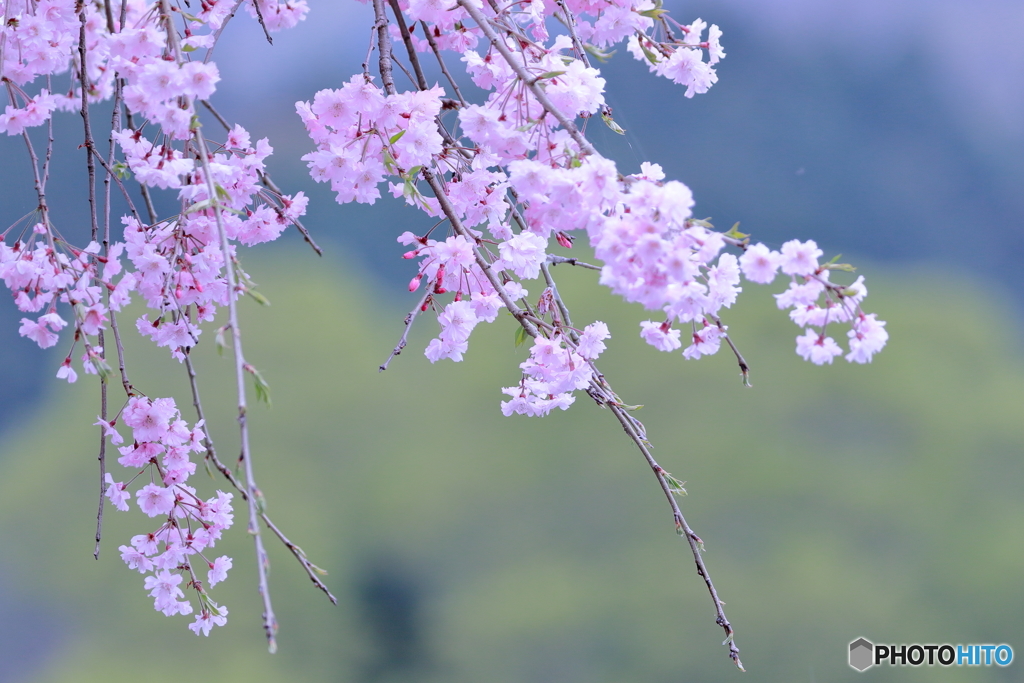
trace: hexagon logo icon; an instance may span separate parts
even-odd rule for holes
[[[849,644],[849,665],[857,671],[862,672],[874,665],[873,654],[874,647],[872,643],[863,638],[859,638]]]

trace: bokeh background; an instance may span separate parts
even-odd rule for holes
[[[621,51],[604,69],[622,138],[592,126],[596,144],[630,172],[649,159],[694,188],[699,213],[777,246],[790,237],[815,238],[829,256],[841,252],[868,278],[870,307],[890,322],[891,345],[868,367],[812,367],[792,354],[797,329],[772,304],[773,287],[749,288],[726,320],[754,369],[752,390],[742,388],[726,355],[693,362],[646,347],[635,334],[643,311],[610,298],[590,272],[558,272],[578,320],[605,319],[614,330],[604,369],[624,399],[638,404],[662,465],[689,483],[683,511],[708,545],[706,558],[734,624],[748,674],[758,681],[853,681],[845,656],[848,641],[1010,643],[1024,658],[1024,371],[1019,283],[1024,227],[1024,5],[1008,0],[831,3],[724,1],[669,4],[682,22],[699,16],[724,27],[727,56],[713,90],[691,101]],[[152,610],[138,575],[122,565],[115,548],[149,523],[138,513],[108,513],[102,557],[92,560],[97,390],[89,381],[68,388],[53,378],[62,352],[43,353],[16,334],[17,311],[4,299],[0,311],[0,682],[175,680],[187,675],[242,681],[579,683],[734,680],[709,601],[649,472],[610,416],[581,398],[571,411],[541,420],[500,416],[498,387],[514,383],[525,349],[515,348],[509,319],[478,328],[465,363],[432,366],[419,354],[435,325],[425,319],[388,373],[375,371],[400,335],[412,270],[394,236],[424,222],[393,202],[341,207],[307,176],[299,156],[310,148],[292,105],[348,78],[363,58],[369,25],[364,5],[313,1],[309,21],[266,45],[255,23],[241,15],[217,51],[223,79],[216,100],[224,114],[275,144],[271,168],[280,185],[313,196],[308,224],[327,253],[318,259],[292,234],[247,256],[246,265],[273,306],[243,305],[248,354],[272,384],[274,406],[254,408],[257,472],[274,517],[329,575],[340,605],[330,607],[284,550],[271,544],[272,584],[281,627],[279,654],[264,652],[249,541],[239,525],[223,544],[236,566],[217,594],[231,610],[230,624],[206,640]],[[234,451],[230,367],[206,343],[195,351],[214,436],[225,454]],[[153,395],[174,395],[187,407],[187,377],[166,354],[129,339],[134,382]],[[81,150],[61,149],[51,189],[58,225],[72,235],[84,226]],[[0,141],[0,220],[5,226],[33,208],[23,148],[5,138]],[[1024,681],[1018,662],[1006,669],[871,670],[876,680]],[[80,122],[66,115],[57,134],[77,140]]]

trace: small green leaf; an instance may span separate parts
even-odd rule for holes
[[[405,130],[401,130],[389,139],[389,144],[394,144],[404,136],[407,131]]]
[[[186,44],[181,47],[182,52],[188,53],[197,50],[197,48],[196,47],[191,45]]]
[[[188,207],[185,212],[187,214],[195,212],[212,208],[214,204],[213,200],[209,199],[207,199],[197,202]]]
[[[269,300],[263,295],[255,289],[247,289],[246,293],[254,299],[262,306],[270,306],[271,304]]]
[[[270,407],[271,403],[270,387],[262,375],[255,367],[250,364],[246,364],[243,368],[253,376],[255,384],[256,401],[261,401]]]
[[[202,24],[205,24],[202,20],[195,16],[187,12],[179,10],[179,11],[184,18],[190,21]]]
[[[515,332],[515,347],[517,348],[525,343],[529,335],[527,333],[525,327],[519,326]]]
[[[827,270],[837,270],[847,272],[855,272],[856,268],[852,265],[847,263],[836,263],[832,264],[826,264],[822,267]]]
[[[659,58],[642,43],[644,42],[638,42],[639,45],[646,58],[653,64],[656,65],[660,63]]]
[[[621,135],[625,135],[626,131],[617,124],[612,117],[602,112],[601,117],[604,123],[614,132]]]
[[[749,237],[749,234],[743,233],[738,230],[740,223],[736,222],[732,227],[724,236],[736,239],[741,240]]]
[[[533,80],[536,82],[542,80],[551,79],[566,73],[566,71],[563,70],[559,71],[549,71],[542,74],[538,76]]]
[[[107,363],[105,359],[96,354],[94,355],[90,355],[90,360],[94,368],[102,381],[105,382],[113,373],[111,366]]]
[[[827,265],[829,265],[837,263],[840,258],[841,258],[842,254],[838,254],[835,256],[827,262]]]
[[[215,335],[215,345],[217,349],[218,355],[223,356],[224,349],[226,348],[226,342],[225,335],[227,327],[223,326],[218,328]]]
[[[685,483],[679,480],[669,473],[664,471],[663,470],[662,474],[671,493],[678,495],[688,495],[684,487]]]
[[[600,62],[607,62],[617,51],[606,51],[588,43],[584,45],[584,50]]]

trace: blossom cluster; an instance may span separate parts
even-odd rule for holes
[[[371,204],[381,196],[378,187],[388,173],[402,175],[411,170],[429,164],[434,156],[442,152],[442,140],[434,119],[441,110],[441,88],[390,95],[386,95],[360,75],[355,75],[340,90],[319,90],[312,103],[301,102],[296,105],[309,134],[318,147],[317,151],[303,156],[316,182],[330,182],[339,203],[354,201]]]
[[[214,497],[205,500],[199,497],[195,488],[185,483],[197,468],[188,455],[204,452],[206,436],[202,420],[190,429],[180,414],[172,398],[149,398],[136,396],[129,399],[120,414],[121,421],[132,430],[132,442],[119,448],[120,464],[135,471],[128,482],[115,481],[110,472],[106,474],[106,496],[118,510],[127,511],[132,494],[128,487],[143,477],[149,481],[133,493],[139,509],[149,517],[160,519],[160,524],[155,530],[132,537],[130,545],[120,545],[121,557],[129,567],[147,575],[143,585],[154,600],[154,608],[167,616],[192,614],[194,605],[184,598],[183,588],[194,590],[199,604],[199,612],[190,627],[196,634],[208,635],[214,625],[226,624],[227,608],[212,601],[206,590],[225,579],[233,561],[227,556],[212,558],[210,551],[233,521],[232,494],[218,491]],[[101,419],[97,422],[115,446],[125,441],[116,429],[116,418],[108,422]],[[206,567],[206,584],[197,572]]]
[[[524,375],[518,386],[502,388],[502,392],[513,398],[501,404],[503,415],[522,414],[533,416],[543,416],[557,408],[565,411],[574,401],[573,391],[586,388],[595,377],[593,362],[606,347],[604,340],[610,337],[607,325],[598,321],[589,325],[573,340],[557,328],[551,336],[536,336],[530,351],[530,357],[520,365]]]
[[[539,277],[553,239],[562,247],[572,247],[574,230],[585,232],[601,266],[600,282],[619,295],[663,316],[640,323],[642,338],[660,351],[682,350],[688,360],[716,353],[729,334],[720,314],[737,300],[743,278],[762,285],[772,282],[780,268],[793,282],[777,301],[806,332],[798,339],[797,352],[812,363],[830,363],[842,350],[826,333],[829,325],[850,323],[848,361],[866,363],[886,342],[884,323],[859,308],[866,291],[862,278],[846,287],[828,279],[834,264],[819,264],[821,252],[813,242],[790,241],[778,252],[748,241],[745,235],[716,232],[709,222],[694,219],[692,192],[680,181],[667,180],[659,164],[643,163],[638,173],[626,175],[582,140],[566,121],[608,114],[603,94],[606,82],[578,49],[582,39],[597,53],[626,38],[629,50],[658,74],[687,87],[687,96],[706,92],[717,79],[713,66],[723,57],[720,29],[699,19],[688,25],[667,22],[660,7],[646,1],[531,3],[515,10],[481,6],[482,19],[459,2],[398,2],[412,26],[421,21],[426,37],[390,27],[395,38],[410,39],[415,50],[448,49],[457,53],[473,83],[488,94],[482,103],[452,102],[441,87],[389,95],[373,84],[368,74],[354,77],[339,90],[324,90],[296,107],[318,149],[305,157],[316,181],[331,181],[339,202],[376,200],[386,173],[400,176],[391,193],[452,225],[453,233],[437,239],[407,231],[398,241],[414,248],[403,256],[421,259],[409,290],[427,286],[421,308],[435,310],[441,332],[424,351],[430,360],[462,360],[475,325],[494,320],[501,304],[519,300],[529,310],[524,281]],[[515,399],[503,404],[503,411],[539,415],[572,402],[567,385],[553,391],[549,365],[530,357],[520,386],[503,390]],[[568,347],[562,333],[539,332],[532,354]],[[421,194],[422,168],[441,181],[444,197]],[[549,36],[547,18],[555,14],[577,33]],[[476,48],[485,27],[472,25],[470,18],[489,23],[490,37],[483,51]],[[457,128],[441,119],[448,102],[457,110]],[[563,354],[576,373],[586,374],[587,363],[575,363],[570,349]],[[391,102],[404,112],[394,119],[381,115]],[[415,155],[400,147],[414,130]],[[500,273],[500,286],[483,271]],[[403,104],[412,101],[425,104],[419,110]]]
[[[237,263],[237,244],[250,246],[274,240],[304,214],[308,200],[301,192],[284,196],[266,178],[265,160],[273,151],[266,138],[253,143],[247,131],[236,125],[219,145],[200,134],[198,103],[211,98],[221,75],[209,55],[223,27],[241,4],[236,0],[204,0],[194,7],[158,0],[127,0],[112,4],[63,0],[0,0],[0,76],[9,98],[0,118],[0,133],[23,136],[36,172],[37,211],[0,232],[0,275],[22,313],[20,333],[44,348],[57,345],[63,328],[71,328],[71,347],[56,376],[76,382],[72,358],[81,343],[84,372],[106,376],[111,370],[101,339],[120,353],[121,345],[113,319],[137,293],[150,311],[136,320],[136,329],[181,361],[198,341],[204,324],[213,321],[218,308],[251,291],[251,283]],[[191,627],[198,635],[226,622],[227,609],[211,601],[205,589],[225,579],[231,558],[206,556],[232,521],[231,494],[220,492],[206,500],[186,483],[197,467],[188,455],[206,450],[203,421],[189,429],[171,398],[145,399],[127,380],[122,360],[122,380],[129,400],[116,417],[98,422],[113,445],[125,443],[115,426],[120,421],[133,430],[130,445],[121,446],[119,463],[136,471],[125,483],[106,474],[106,496],[119,510],[126,510],[133,495],[141,511],[162,521],[157,529],[134,537],[120,549],[126,564],[146,575],[145,588],[165,615],[193,613],[184,591],[195,590],[199,613]],[[68,244],[50,219],[45,189],[51,147],[40,169],[29,128],[43,125],[58,111],[85,111],[83,107],[113,98],[120,127],[113,130],[113,166],[85,145],[126,197],[132,213],[122,216],[123,238],[106,230],[102,238],[93,212],[93,241],[81,249]],[[247,8],[270,31],[292,27],[309,12],[305,0],[246,0]],[[181,212],[163,219],[155,215],[149,191],[176,191]],[[139,215],[123,182],[130,177],[142,186],[150,220]],[[129,489],[141,476],[149,481],[139,489]]]

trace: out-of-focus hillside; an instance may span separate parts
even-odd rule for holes
[[[402,309],[380,304],[372,279],[301,253],[277,251],[274,259],[247,262],[272,307],[243,306],[247,353],[272,384],[274,406],[252,408],[257,474],[274,517],[329,575],[341,604],[331,608],[282,549],[271,543],[273,592],[281,626],[279,654],[264,652],[249,541],[241,522],[221,545],[236,558],[229,579],[214,591],[231,610],[229,625],[204,639],[187,631],[188,618],[167,618],[151,609],[140,575],[122,565],[115,548],[152,523],[134,507],[128,514],[108,510],[102,559],[91,560],[95,488],[95,384],[85,382],[55,395],[6,439],[0,459],[0,530],[5,618],[0,626],[0,681],[172,681],[191,674],[234,681],[477,682],[732,680],[734,676],[706,594],[647,468],[609,415],[580,396],[571,410],[542,419],[501,417],[499,386],[514,383],[525,349],[514,349],[511,319],[477,328],[465,363],[431,366],[420,353],[436,323],[418,321],[408,350],[382,375],[376,369],[401,332]],[[758,681],[842,681],[855,676],[846,664],[846,643],[860,635],[879,642],[1007,642],[1020,650],[1024,608],[1019,579],[1024,563],[1020,406],[1024,369],[1004,320],[974,292],[927,275],[872,278],[869,302],[890,323],[891,345],[869,366],[814,367],[792,354],[797,329],[772,304],[769,287],[747,292],[725,319],[754,369],[752,390],[741,388],[733,360],[724,354],[694,363],[649,349],[636,335],[643,312],[594,294],[594,273],[558,270],[578,324],[599,316],[614,330],[602,367],[625,401],[646,404],[640,412],[664,467],[689,483],[682,507],[709,548],[706,557],[735,626],[744,662]],[[206,338],[195,351],[213,435],[226,459],[236,448],[230,365]],[[134,383],[152,396],[173,395],[189,414],[185,371],[161,351],[129,341]],[[900,680],[1004,681],[1013,670],[900,671]],[[193,482],[206,492],[220,485],[199,471]]]

